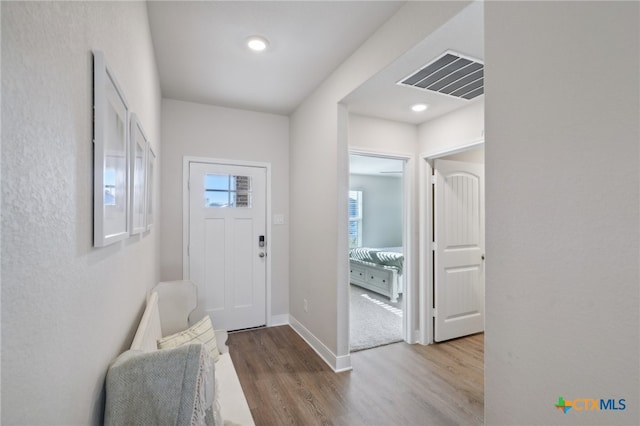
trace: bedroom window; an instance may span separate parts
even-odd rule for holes
[[[252,199],[251,180],[251,176],[239,176],[223,174],[207,174],[205,177],[205,206],[216,208],[239,208],[241,207],[250,208]]]
[[[349,191],[349,248],[362,247],[362,203],[363,191]]]

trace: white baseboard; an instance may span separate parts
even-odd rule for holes
[[[294,331],[296,331],[334,372],[340,372],[352,370],[350,354],[338,357],[304,326],[291,315],[289,317],[289,324]]]
[[[272,315],[269,323],[268,324],[269,327],[272,327],[285,325],[289,325],[289,314],[281,314],[279,315]]]
[[[349,355],[341,356],[337,356],[336,359],[336,366],[333,370],[337,373],[352,370],[351,359],[350,353]]]

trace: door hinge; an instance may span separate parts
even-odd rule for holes
[[[437,178],[436,175],[431,175],[431,183],[432,185],[436,185]]]
[[[434,318],[437,316],[437,312],[436,308],[433,308],[432,315]]]
[[[436,242],[434,241],[432,241],[431,246],[431,250],[434,251],[436,250]]]

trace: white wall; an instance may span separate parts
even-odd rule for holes
[[[348,362],[348,272],[346,231],[343,239],[340,230],[346,230],[347,215],[348,163],[347,112],[337,104],[358,86],[420,41],[466,6],[466,2],[408,2],[300,105],[291,117],[290,173],[291,219],[291,280],[290,303],[292,323],[334,367],[341,368],[340,361]],[[303,309],[303,299],[308,299],[308,312]]]
[[[418,137],[419,153],[428,155],[450,150],[476,142],[484,137],[484,96],[467,106],[431,120],[418,126]]]
[[[350,174],[350,189],[363,191],[362,212],[363,217],[362,226],[362,243],[364,247],[390,247],[403,246],[403,182],[401,178],[396,177]]]
[[[416,125],[354,114],[349,114],[349,149],[390,155],[395,154],[412,158],[417,154],[418,128]]]
[[[460,152],[442,157],[442,159],[453,161],[469,162],[472,163],[484,164],[484,145],[480,145],[480,146]]]
[[[158,280],[159,231],[133,238],[100,249],[92,248],[92,49],[103,50],[133,110],[138,114],[151,142],[160,158],[160,91],[144,2],[2,2],[2,312],[2,424],[60,424],[71,425],[102,424],[104,379],[109,363],[129,345],[142,312],[147,292]]]
[[[162,99],[162,148],[163,152],[162,169],[162,222],[160,227],[163,237],[161,252],[161,276],[163,280],[181,279],[183,273],[182,232],[183,220],[182,213],[183,157],[192,156],[271,163],[272,177],[272,214],[284,214],[286,225],[272,225],[271,247],[272,283],[272,315],[287,315],[289,311],[289,123],[288,117],[172,100]]]
[[[487,424],[637,424],[640,417],[639,370],[639,232],[639,183],[640,3],[632,2],[485,2],[486,101],[486,255],[485,415]],[[625,411],[569,411],[566,415],[553,407],[561,395],[566,401],[581,398],[627,399]]]

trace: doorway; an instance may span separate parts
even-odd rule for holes
[[[348,231],[349,237],[350,351],[357,351],[406,340],[406,319],[407,281],[406,242],[406,198],[405,187],[406,159],[363,153],[350,154],[349,205],[349,220]]]
[[[483,143],[479,142],[468,147],[435,155],[425,158],[428,170],[427,199],[431,201],[427,210],[428,237],[431,247],[427,270],[429,294],[428,313],[430,342],[439,342],[484,331],[484,270],[485,263],[484,240],[484,152]]]
[[[187,193],[188,213],[184,218],[188,220],[187,267],[188,277],[198,288],[198,307],[202,315],[209,315],[216,327],[228,330],[238,330],[266,325],[268,237],[267,230],[267,169],[261,166],[199,161],[189,161],[186,165],[188,169]]]

